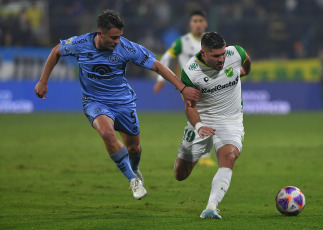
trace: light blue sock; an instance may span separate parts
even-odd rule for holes
[[[125,147],[123,147],[120,151],[111,155],[110,154],[111,159],[115,162],[116,165],[128,180],[130,183],[130,180],[137,177],[133,171],[130,166],[129,157],[128,153]]]
[[[129,158],[131,167],[133,171],[137,171],[138,170],[138,166],[141,158],[141,154],[137,155],[139,154],[129,154]]]

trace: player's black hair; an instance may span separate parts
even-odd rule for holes
[[[190,13],[190,18],[195,15],[198,15],[204,17],[206,20],[207,16],[206,13],[204,11],[200,10],[195,10]]]
[[[211,49],[217,49],[221,48],[226,45],[226,43],[224,39],[221,34],[220,34],[216,32],[206,32],[202,37],[201,41],[201,45],[204,46],[205,46]]]
[[[97,28],[109,30],[112,28],[114,28],[123,29],[125,25],[123,20],[120,16],[119,14],[112,10],[106,9],[108,10],[103,10],[101,14],[97,17]]]

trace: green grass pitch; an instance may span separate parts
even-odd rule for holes
[[[134,199],[128,183],[110,159],[98,134],[90,126],[83,114],[52,114],[0,115],[0,229],[195,229],[323,229],[323,172],[322,168],[323,150],[323,113],[296,113],[288,115],[245,115],[244,120],[246,134],[243,151],[235,166],[230,188],[219,207],[223,220],[205,220],[199,218],[201,211],[205,208],[209,194],[211,181],[218,167],[206,167],[196,166],[188,180],[179,182],[174,179],[173,166],[186,122],[184,113],[139,113],[143,153],[140,167],[144,176],[148,196],[140,201]],[[306,196],[306,206],[302,213],[295,217],[285,217],[276,210],[274,199],[279,189],[289,185],[299,187]]]

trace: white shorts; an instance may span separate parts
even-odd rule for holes
[[[190,124],[185,127],[183,139],[178,151],[178,157],[184,160],[192,162],[197,162],[201,156],[211,151],[213,145],[216,152],[223,146],[227,144],[231,144],[237,147],[240,153],[242,149],[244,137],[244,127],[241,121],[241,124],[230,125],[226,124],[226,125],[209,126],[216,129],[215,135],[209,136],[202,139],[195,130],[191,124]]]

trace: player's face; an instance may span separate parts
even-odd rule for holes
[[[223,68],[225,59],[226,57],[226,48],[224,45],[222,48],[216,49],[211,49],[207,47],[202,47],[201,53],[202,57],[206,64],[216,70],[220,70]]]
[[[120,39],[120,38],[123,34],[123,30],[121,29],[116,28],[112,28],[109,30],[103,30],[99,29],[97,34],[99,39],[99,45],[98,49],[105,49],[114,50],[119,43]]]
[[[205,18],[199,15],[193,15],[190,20],[190,24],[191,32],[195,35],[200,35],[204,33],[206,28],[208,24]]]

